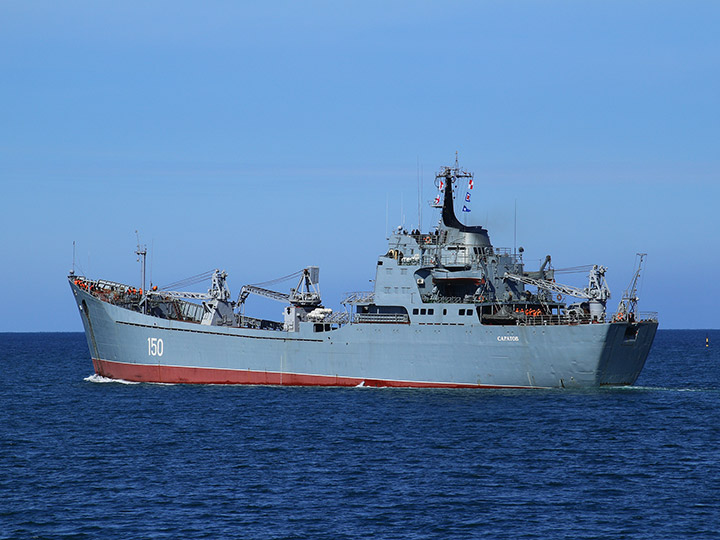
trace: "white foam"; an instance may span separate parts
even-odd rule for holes
[[[611,388],[615,390],[632,391],[658,391],[681,392],[700,392],[715,391],[718,389],[712,388],[684,388],[662,387],[634,386],[620,386]]]
[[[114,379],[102,376],[95,374],[93,374],[83,379],[87,382],[98,383],[108,383],[131,384],[140,384],[139,382],[123,380],[124,379]]]

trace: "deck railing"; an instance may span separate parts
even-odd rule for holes
[[[359,291],[355,292],[351,292],[345,293],[345,298],[341,302],[341,304],[373,303],[372,302],[374,299],[374,292],[370,291]]]
[[[387,314],[365,313],[356,313],[353,317],[353,323],[383,323],[406,324],[410,322],[408,314]]]

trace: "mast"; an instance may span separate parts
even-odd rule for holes
[[[145,244],[141,245],[138,232],[136,229],[137,242],[138,240],[137,247],[135,254],[138,256],[137,262],[141,262],[141,286],[142,296],[145,297],[146,295],[145,281],[146,279],[146,262],[147,248]],[[147,304],[143,303],[143,313],[146,313],[146,305]]]
[[[459,167],[456,154],[456,161],[454,167],[444,166],[436,176],[436,181],[444,181],[441,217],[442,224],[446,227],[460,230],[462,232],[467,232],[478,233],[488,235],[483,226],[472,226],[462,224],[458,219],[455,213],[453,195],[453,184],[460,178],[473,179],[473,174],[464,170]]]

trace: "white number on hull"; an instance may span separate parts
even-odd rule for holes
[[[160,338],[148,338],[148,354],[151,356],[163,356],[163,340]]]

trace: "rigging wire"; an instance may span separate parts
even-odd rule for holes
[[[165,290],[182,288],[202,282],[211,278],[215,271],[213,269],[205,272],[192,276],[170,283],[158,288],[160,290]],[[255,286],[263,287],[287,281],[294,278],[298,278],[305,270],[301,270],[291,274],[267,281],[253,284]]]
[[[572,267],[557,269],[554,270],[556,274],[575,273],[588,272],[593,269],[593,265],[583,265],[581,266]]]
[[[173,288],[180,288],[195,284],[206,280],[210,278],[213,274],[215,270],[210,270],[200,274],[179,280],[175,282],[159,287],[160,290],[167,290]]]
[[[305,270],[301,270],[296,272],[282,277],[267,281],[252,284],[253,286],[262,287],[272,285],[286,281],[295,278],[299,277]]]

